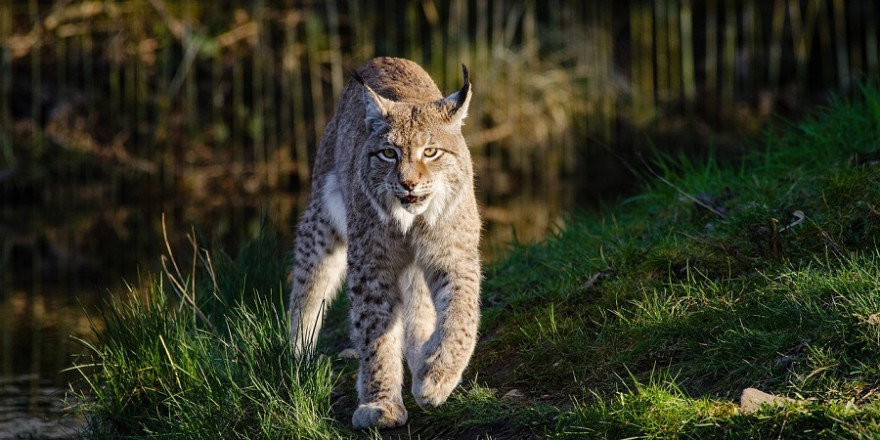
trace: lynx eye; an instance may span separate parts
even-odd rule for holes
[[[440,152],[440,150],[436,148],[430,147],[429,148],[425,148],[422,152],[423,156],[427,158],[432,158],[438,156]]]
[[[390,160],[395,160],[397,157],[397,151],[393,148],[388,148],[382,149],[379,153],[383,159]]]

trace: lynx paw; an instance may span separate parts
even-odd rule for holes
[[[446,375],[428,372],[430,373],[419,375],[413,380],[412,392],[417,404],[424,409],[428,409],[437,407],[444,403],[455,388],[461,382],[459,378]]]
[[[354,429],[363,429],[371,427],[382,428],[389,428],[401,426],[406,422],[408,415],[406,410],[403,405],[390,402],[374,402],[360,405],[353,414],[352,423]]]

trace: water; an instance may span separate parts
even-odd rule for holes
[[[67,404],[63,400],[67,389],[54,386],[51,379],[42,378],[35,374],[20,376],[0,378],[0,439],[17,438],[65,439],[74,437],[83,424],[81,417],[63,415]]]
[[[107,290],[92,289],[77,285],[66,285],[56,283],[57,267],[44,267],[38,278],[27,276],[14,264],[7,264],[4,271],[7,276],[12,272],[11,281],[0,286],[0,373],[0,438],[70,438],[82,425],[82,418],[64,413],[71,402],[66,397],[71,379],[75,378],[75,372],[63,371],[71,366],[74,357],[82,348],[73,338],[92,339],[92,333],[83,306],[96,304]],[[21,248],[13,244],[10,253],[22,252]],[[26,236],[18,239],[26,242]]]

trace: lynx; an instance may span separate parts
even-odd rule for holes
[[[481,225],[474,193],[473,166],[461,129],[472,93],[466,67],[462,65],[464,86],[445,99],[428,74],[414,62],[396,58],[375,58],[358,69],[344,89],[335,115],[324,131],[314,165],[311,200],[296,230],[290,306],[292,345],[297,356],[307,355],[317,340],[323,313],[333,300],[347,272],[350,302],[351,338],[359,359],[357,386],[359,404],[352,417],[353,428],[400,426],[408,420],[402,397],[404,356],[412,376],[412,393],[421,408],[439,407],[457,386],[473,352],[477,337],[481,273],[479,247]]]

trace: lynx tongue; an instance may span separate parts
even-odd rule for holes
[[[403,205],[415,204],[416,203],[422,202],[425,198],[425,196],[405,195],[407,196],[400,197],[400,200]]]

